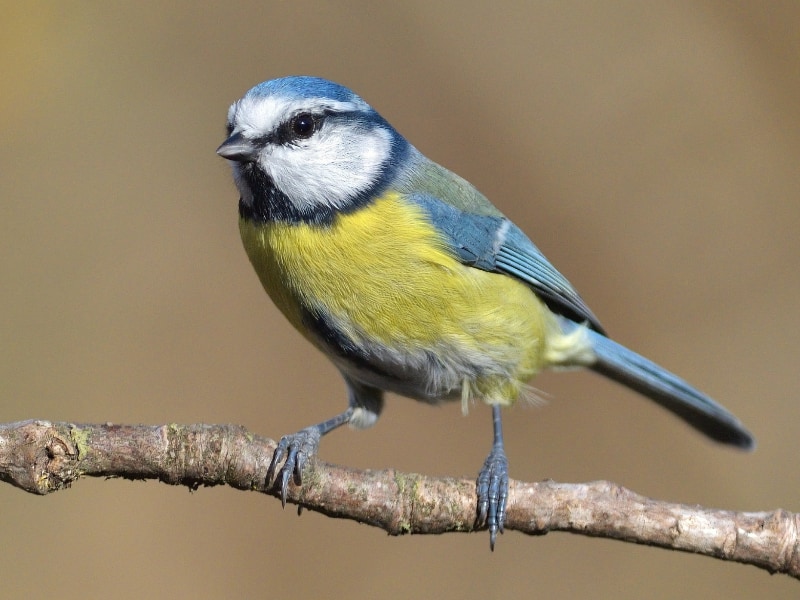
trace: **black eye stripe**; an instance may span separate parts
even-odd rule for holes
[[[324,123],[330,120],[344,119],[356,124],[363,121],[363,115],[353,111],[336,111],[328,109],[316,112],[306,110],[293,115],[278,125],[276,129],[269,133],[253,139],[253,142],[262,145],[272,144],[277,145],[290,145],[311,137],[323,127]],[[298,134],[294,128],[297,123],[298,118],[310,119],[314,126],[310,131],[304,128],[306,135]]]

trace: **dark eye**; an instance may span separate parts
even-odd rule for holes
[[[299,138],[304,140],[310,138],[317,129],[317,118],[310,113],[301,113],[292,119],[292,132]]]
[[[300,139],[306,139],[312,136],[317,128],[318,119],[310,113],[301,113],[293,118],[291,122],[291,129],[295,136]]]

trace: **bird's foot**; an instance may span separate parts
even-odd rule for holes
[[[490,533],[490,546],[493,552],[498,531],[503,534],[506,512],[509,485],[508,462],[503,446],[495,443],[478,476],[476,485],[478,500],[478,507],[476,523],[477,527],[487,526]]]
[[[293,434],[282,437],[276,448],[266,474],[266,485],[270,486],[274,476],[276,486],[280,481],[281,500],[284,507],[286,503],[287,491],[290,478],[293,478],[295,485],[302,485],[302,471],[308,459],[316,454],[323,432],[318,424],[304,429]],[[278,470],[276,475],[276,470],[282,461],[284,465]]]
[[[293,478],[295,485],[302,485],[302,471],[308,459],[316,455],[321,438],[329,432],[350,421],[355,411],[354,406],[349,406],[345,411],[321,423],[306,428],[293,434],[285,436],[279,441],[267,471],[265,484],[268,488],[272,483],[274,476],[276,485],[280,480],[281,501],[284,508],[286,503],[287,491],[290,478]],[[283,460],[283,466],[277,471],[278,466]]]

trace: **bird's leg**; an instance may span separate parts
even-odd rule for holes
[[[509,482],[508,469],[508,463],[504,448],[500,408],[499,404],[492,407],[494,439],[492,448],[478,476],[476,484],[478,501],[476,527],[487,525],[490,533],[490,546],[493,551],[498,531],[502,534],[504,527]]]
[[[326,421],[306,428],[293,434],[282,437],[276,448],[266,474],[266,485],[269,486],[275,476],[277,466],[285,458],[283,465],[277,473],[274,483],[280,482],[282,504],[285,508],[289,479],[293,476],[294,483],[299,486],[302,482],[302,470],[308,458],[316,454],[322,436],[350,421],[355,408],[351,405],[347,410]]]

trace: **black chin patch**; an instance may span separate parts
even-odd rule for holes
[[[239,214],[242,219],[261,223],[270,222],[303,222],[323,225],[330,224],[336,215],[333,209],[325,206],[317,206],[310,210],[302,211],[297,208],[284,193],[277,188],[272,178],[254,163],[241,164],[240,175],[251,191],[252,205],[248,205],[241,198],[239,204]]]

